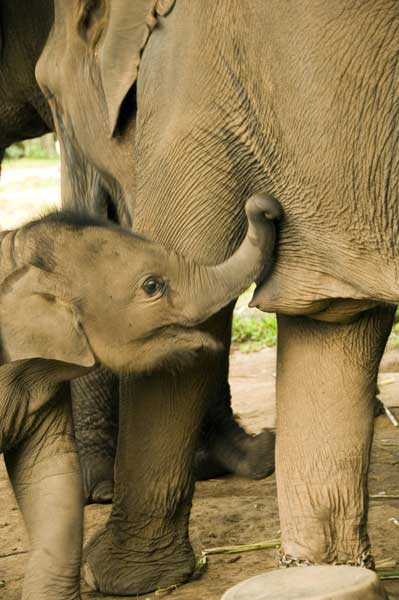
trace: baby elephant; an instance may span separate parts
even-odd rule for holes
[[[0,450],[4,451],[8,472],[30,536],[31,550],[25,577],[23,598],[31,600],[78,600],[81,555],[83,514],[80,470],[73,436],[68,381],[85,373],[99,363],[119,372],[144,372],[166,363],[174,367],[201,351],[217,351],[218,345],[212,335],[195,327],[247,289],[252,281],[266,274],[271,265],[275,240],[274,220],[280,217],[280,205],[271,197],[255,195],[247,202],[248,232],[241,246],[233,256],[221,265],[205,266],[191,262],[151,241],[127,231],[92,219],[62,212],[49,215],[15,230],[0,233],[0,319],[1,335],[0,400]]]

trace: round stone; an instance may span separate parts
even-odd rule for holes
[[[375,573],[367,569],[349,566],[325,566],[296,567],[271,571],[244,581],[230,589],[223,595],[222,600],[386,600],[387,598],[380,581]]]

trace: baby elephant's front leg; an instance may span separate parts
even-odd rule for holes
[[[25,440],[14,449],[6,453],[5,457],[8,471],[28,532],[31,544],[31,551],[26,569],[22,600],[80,600],[79,588],[83,522],[83,506],[80,468],[74,440],[69,398],[69,388],[62,384],[53,400],[36,415],[34,422],[29,423],[29,433]]]

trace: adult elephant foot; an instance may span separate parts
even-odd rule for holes
[[[203,480],[229,474],[234,474],[252,479],[261,479],[270,475],[274,472],[274,458],[275,434],[268,429],[257,435],[250,435],[240,425],[233,413],[231,403],[231,393],[228,381],[228,374],[229,370],[228,355],[229,347],[220,362],[219,380],[215,382],[212,395],[209,402],[208,409],[201,428],[200,444],[195,457],[194,468],[196,479]],[[227,327],[231,328],[231,315]]]
[[[277,426],[276,467],[282,544],[281,549],[281,562],[284,566],[329,563],[373,567],[373,561],[367,529],[367,510],[368,504],[367,477],[374,422],[375,391],[379,364],[393,322],[394,310],[385,306],[364,313],[350,324],[323,323],[306,318],[279,316],[279,341],[277,367]]]
[[[116,451],[116,446],[118,423],[119,382],[117,377],[107,369],[100,367],[87,375],[71,382],[71,392],[75,433],[81,466],[85,504],[96,503],[107,503],[112,502],[114,486],[114,459]]]
[[[109,529],[105,528],[96,535],[85,548],[84,557],[83,575],[86,582],[91,589],[104,594],[133,596],[184,583],[189,579],[195,569],[195,558],[190,543],[186,540],[179,543],[171,539],[169,552],[165,552],[165,538],[162,534],[163,544],[156,539],[149,545],[143,548],[143,541],[138,537],[130,540],[127,546],[118,545],[115,537]]]
[[[274,462],[275,434],[270,430],[265,430],[256,435],[249,435],[234,419],[229,428],[207,441],[197,450],[194,463],[194,472],[197,480],[205,480],[230,474],[234,474],[251,479],[257,480],[270,476],[274,471]]]

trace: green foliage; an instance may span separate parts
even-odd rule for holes
[[[50,158],[47,149],[42,146],[38,140],[31,140],[28,142],[23,142],[14,144],[6,149],[6,158],[11,158],[18,159],[23,157],[27,158],[36,159],[43,159]]]
[[[58,166],[60,163],[60,159],[44,159],[22,158],[15,159],[6,157],[2,164],[2,169],[12,170],[29,169],[45,169],[49,167]]]
[[[399,307],[396,312],[394,324],[391,333],[389,337],[387,347],[388,345],[388,349],[392,349],[399,350]]]
[[[22,142],[11,145],[7,148],[5,152],[5,158],[14,159],[19,159],[25,156],[25,150],[24,146]]]
[[[398,349],[399,351],[399,322],[396,322],[393,327],[388,341],[388,347],[392,349]]]
[[[16,143],[10,146],[6,150],[5,158],[16,159],[26,158],[29,159],[53,159],[58,158],[58,156],[54,134],[50,133],[38,138],[28,140]]]
[[[233,344],[239,344],[240,351],[245,352],[257,351],[265,347],[271,347],[276,345],[277,341],[277,327],[276,316],[269,314],[265,314],[265,316],[259,317],[242,317],[236,314],[233,319],[233,329],[232,338]]]
[[[49,154],[48,149],[44,147],[40,144],[39,140],[32,140],[25,144],[25,157],[35,159],[45,159],[50,158]]]
[[[271,314],[266,314],[262,317],[242,317],[236,314],[233,319],[233,331],[232,340],[234,344],[239,346],[240,351],[245,352],[251,352],[260,350],[265,347],[274,347],[277,343],[277,324],[275,316]],[[393,327],[388,343],[388,349],[399,349],[399,308],[396,317],[397,320]]]

